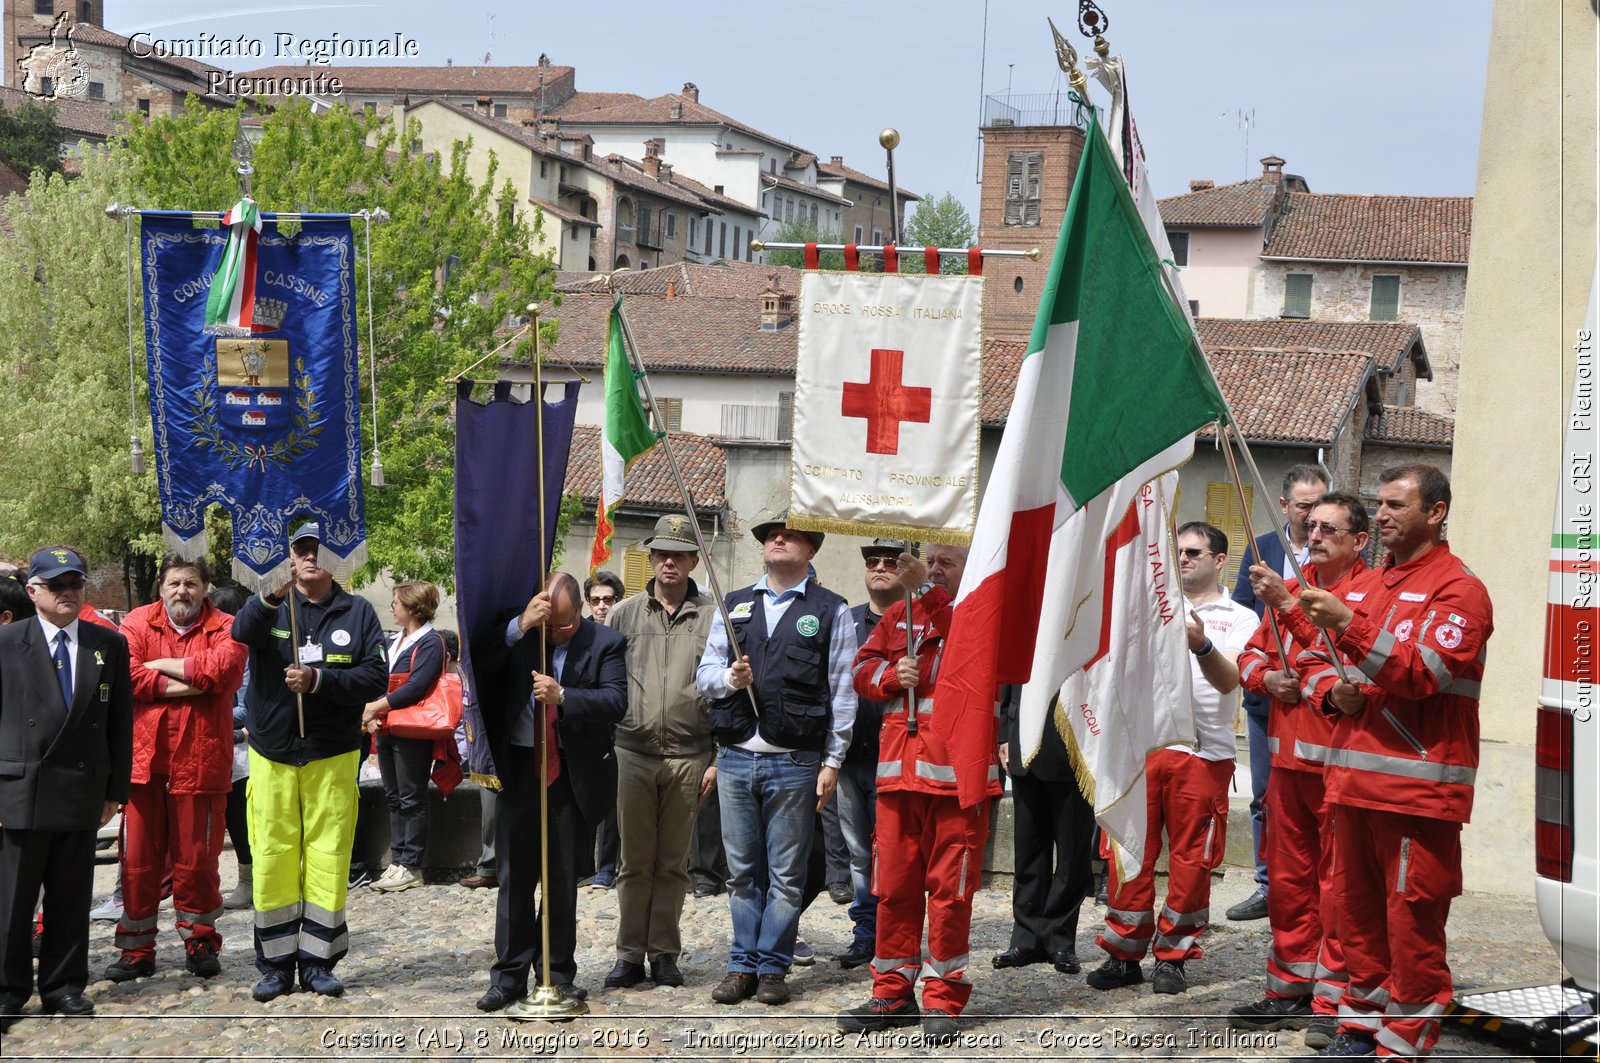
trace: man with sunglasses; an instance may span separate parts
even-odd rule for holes
[[[132,690],[127,643],[121,634],[80,620],[88,569],[76,550],[47,546],[31,558],[26,588],[37,616],[0,627],[0,746],[9,752],[0,767],[0,1032],[17,1020],[33,989],[33,908],[42,887],[46,914],[39,955],[38,986],[43,1014],[88,1015],[95,1007],[87,997],[89,917],[97,830],[128,800],[132,757]]]
[[[1096,941],[1109,958],[1085,979],[1095,989],[1106,990],[1138,984],[1145,980],[1139,964],[1147,951],[1155,955],[1151,989],[1157,994],[1177,994],[1188,990],[1187,961],[1204,955],[1198,943],[1209,924],[1211,873],[1223,860],[1228,812],[1227,788],[1233,773],[1237,745],[1232,726],[1238,683],[1237,658],[1260,622],[1253,612],[1226,597],[1221,580],[1226,569],[1228,541],[1222,530],[1202,521],[1183,524],[1177,531],[1180,578],[1185,601],[1196,746],[1175,745],[1149,753],[1146,760],[1147,830],[1143,864],[1131,878],[1121,882],[1111,866],[1105,926]],[[1159,916],[1155,911],[1154,875],[1163,827],[1168,837],[1168,890]]]
[[[1263,840],[1267,811],[1265,800],[1272,764],[1267,731],[1269,700],[1246,689],[1243,696],[1248,731],[1252,796],[1250,810],[1257,889],[1251,896],[1230,907],[1225,914],[1232,921],[1256,920],[1268,916],[1269,864],[1264,855]],[[1303,526],[1316,502],[1330,487],[1326,474],[1316,464],[1293,464],[1285,473],[1278,503],[1285,518],[1283,532],[1294,551],[1296,560],[1303,565],[1307,562],[1308,541]],[[1232,598],[1262,617],[1265,606],[1252,590],[1249,571],[1258,561],[1288,579],[1293,574],[1278,532],[1270,530],[1256,537],[1256,541],[1244,550]]]
[[[348,951],[349,933],[345,914],[358,803],[358,768],[368,738],[361,725],[364,706],[387,691],[386,641],[373,606],[339,586],[327,564],[335,564],[335,555],[322,555],[320,525],[310,521],[293,530],[290,551],[291,580],[273,592],[253,595],[234,618],[231,637],[247,646],[250,681],[246,689],[249,771],[247,810],[251,847],[256,967],[262,976],[252,991],[253,999],[264,1003],[294,991],[297,966],[300,987],[323,996],[340,996],[345,986],[332,970]]]
[[[1347,979],[1332,909],[1332,824],[1325,800],[1323,772],[1335,721],[1308,705],[1303,693],[1336,676],[1327,646],[1298,604],[1299,581],[1285,579],[1264,563],[1244,572],[1259,599],[1272,609],[1283,641],[1282,658],[1270,624],[1262,624],[1238,659],[1242,687],[1270,698],[1268,732],[1272,746],[1272,772],[1266,801],[1273,819],[1266,840],[1266,855],[1274,874],[1268,909],[1274,943],[1267,959],[1267,987],[1264,999],[1232,1009],[1229,1021],[1234,1028],[1264,1031],[1307,1026],[1306,1045],[1319,1049],[1334,1039],[1339,1001]],[[1368,541],[1369,518],[1363,500],[1345,493],[1323,494],[1303,525],[1310,549],[1303,571],[1310,586],[1320,587],[1350,604],[1362,601],[1368,569],[1361,555]]]
[[[578,855],[579,879],[589,878],[592,886],[600,891],[616,887],[620,849],[620,837],[617,813],[614,807],[612,812],[590,830]],[[583,593],[589,609],[589,616],[597,624],[607,624],[610,613],[625,597],[625,586],[621,578],[611,571],[602,569],[583,581]]]

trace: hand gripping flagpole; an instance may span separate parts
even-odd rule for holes
[[[551,980],[550,921],[551,917],[550,842],[549,834],[550,734],[549,715],[556,706],[537,700],[536,726],[541,752],[539,763],[540,785],[540,884],[541,982],[533,994],[507,1006],[505,1013],[509,1018],[523,1020],[570,1021],[588,1012],[588,1006],[581,1000],[568,996],[554,986]],[[537,446],[538,537],[540,566],[545,567],[549,553],[544,456],[542,359],[539,344],[539,308],[536,304],[529,307],[534,344],[533,363],[533,385]],[[540,667],[549,667],[549,619],[539,627]],[[548,573],[541,573],[541,583],[547,593],[550,588]]]
[[[616,293],[613,278],[606,278],[613,291],[613,312],[617,317],[631,364],[645,392],[647,403],[671,471],[684,503],[697,547],[706,562],[706,571],[718,613],[722,620],[730,648],[730,663],[736,663],[742,656],[736,635],[727,612],[723,594],[709,550],[704,540],[693,498],[671,444],[665,421],[662,417],[641,358],[622,310],[620,291]],[[745,689],[753,709],[759,714],[753,684]]]

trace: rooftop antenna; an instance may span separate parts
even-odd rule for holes
[[[1243,132],[1243,179],[1248,180],[1251,175],[1249,142],[1251,129],[1256,125],[1255,108],[1241,108],[1238,112],[1238,126]]]

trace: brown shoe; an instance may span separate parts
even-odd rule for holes
[[[754,974],[729,972],[712,992],[712,998],[716,1003],[729,1005],[736,1004],[757,994],[757,978]]]
[[[460,886],[470,889],[498,888],[498,878],[475,873],[463,877],[457,881]]]
[[[781,974],[769,974],[759,976],[755,998],[758,1002],[769,1005],[780,1005],[788,1003],[791,999],[790,991],[786,983],[785,976]]]

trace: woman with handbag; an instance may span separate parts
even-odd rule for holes
[[[390,813],[391,863],[370,888],[380,892],[399,891],[423,885],[422,864],[426,840],[430,777],[434,747],[433,739],[390,734],[385,725],[390,712],[416,705],[433,694],[445,669],[446,655],[443,639],[431,624],[439,603],[439,592],[432,583],[412,581],[396,585],[391,603],[392,615],[401,630],[394,636],[389,653],[389,694],[366,705],[362,724],[378,735],[376,742],[378,761]]]

